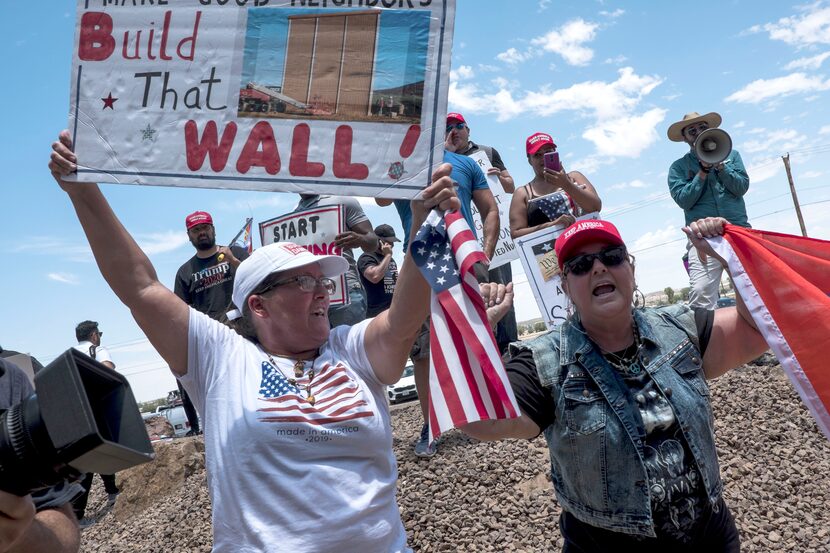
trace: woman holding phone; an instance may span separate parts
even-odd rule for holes
[[[517,189],[513,195],[509,212],[511,235],[514,239],[541,229],[557,225],[571,225],[581,214],[601,211],[601,201],[594,187],[582,173],[577,171],[565,172],[559,160],[556,145],[550,135],[538,131],[527,138],[526,147],[528,162],[534,170],[535,176],[528,184]]]

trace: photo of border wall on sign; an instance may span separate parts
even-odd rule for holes
[[[315,255],[342,255],[342,249],[334,245],[334,238],[345,229],[345,215],[343,206],[328,206],[295,212],[284,215],[259,223],[260,238],[262,246],[283,241],[292,242],[303,247]],[[335,279],[336,287],[335,291],[330,297],[330,305],[341,305],[349,303],[349,296],[346,292],[345,274]]]
[[[251,1],[244,3],[207,0],[178,0],[174,5],[119,5],[79,0],[71,85],[69,126],[81,165],[75,178],[82,181],[410,198],[429,183],[432,169],[442,161],[455,0],[425,0],[393,3],[368,0],[337,5],[296,0]]]

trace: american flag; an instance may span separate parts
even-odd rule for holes
[[[475,421],[519,417],[519,410],[503,366],[473,271],[473,264],[487,261],[461,212],[447,212],[443,218],[434,210],[419,230],[411,246],[411,254],[432,289],[430,334],[429,425],[431,442],[446,430]]]
[[[247,218],[244,226],[229,245],[229,247],[235,245],[244,248],[250,255],[253,251],[252,234],[252,224],[253,218]]]
[[[544,213],[551,222],[559,217],[566,214],[574,215],[574,206],[568,195],[561,191],[559,191],[529,200],[529,209],[533,204]]]
[[[262,378],[259,391],[259,398],[270,405],[257,411],[264,414],[259,420],[275,423],[304,423],[316,425],[329,425],[360,418],[374,416],[371,406],[363,398],[361,390],[342,364],[332,365],[324,364],[311,381],[311,388],[307,391],[309,383],[308,372],[299,378],[290,380],[268,361],[263,361],[262,366]],[[309,393],[316,399],[313,405],[306,399]],[[293,366],[287,370],[293,371]]]

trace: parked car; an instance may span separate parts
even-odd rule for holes
[[[387,393],[390,403],[394,404],[406,399],[417,397],[417,391],[415,386],[414,369],[414,365],[410,362],[404,369],[401,379],[395,384],[387,386]]]
[[[183,406],[180,405],[171,407],[172,406],[164,405],[158,407],[153,415],[157,415],[160,414],[165,416],[173,427],[175,433],[175,437],[180,437],[185,436],[190,429],[190,424],[188,420]]]
[[[720,297],[716,302],[716,309],[726,307],[736,306],[736,300],[731,297]]]

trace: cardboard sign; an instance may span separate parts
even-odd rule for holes
[[[484,151],[480,150],[467,157],[475,160],[485,175],[498,207],[500,224],[499,235],[493,257],[490,261],[489,269],[493,269],[518,258],[518,253],[511,237],[509,223],[509,211],[512,195],[505,192],[496,175],[488,175],[487,172],[492,166]],[[472,210],[475,227],[482,251],[484,247],[484,235],[483,224],[479,213],[473,204]]]
[[[263,246],[277,242],[292,242],[305,248],[315,255],[342,255],[342,249],[334,245],[334,238],[345,230],[345,215],[343,206],[327,206],[291,213],[265,221],[259,224],[261,242]],[[335,291],[330,297],[330,305],[341,305],[349,303],[349,295],[346,287],[345,274],[335,279],[336,287]]]
[[[546,325],[549,329],[560,324],[566,320],[570,301],[562,288],[561,276],[554,248],[556,239],[565,229],[567,225],[557,225],[525,235],[515,240],[516,248],[533,294]],[[578,218],[577,220],[598,219],[600,214],[594,212]]]
[[[78,0],[71,85],[69,125],[79,162],[77,180],[84,181],[410,198],[430,182],[431,168],[442,161],[455,0],[164,0],[132,2]]]

